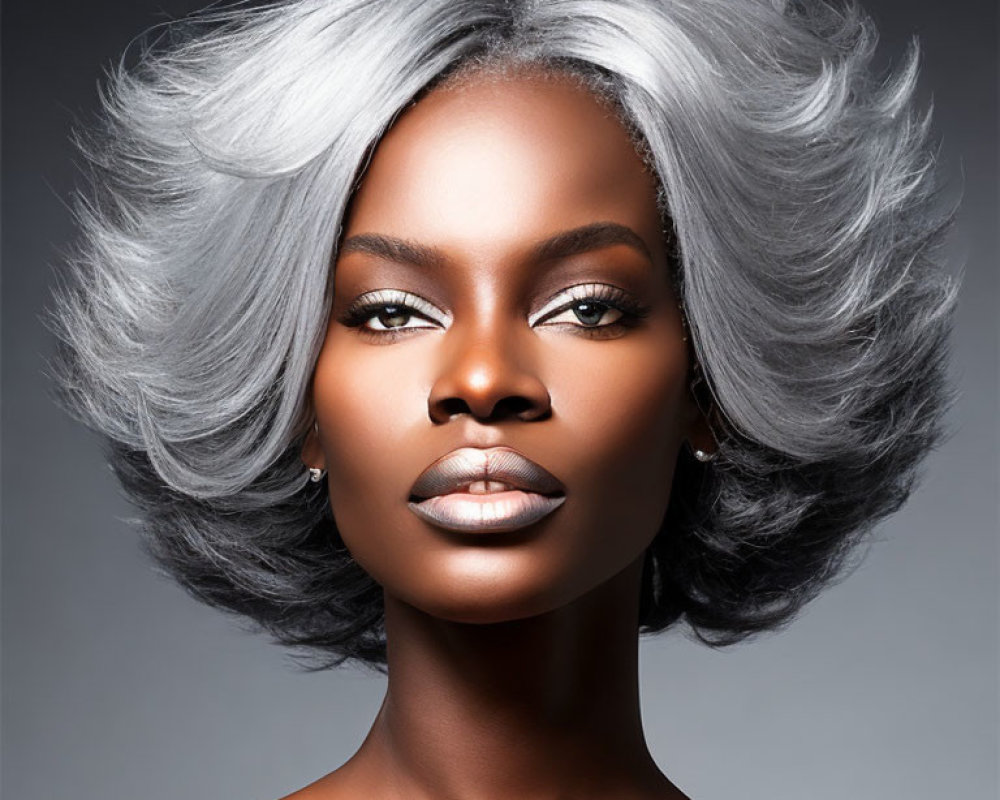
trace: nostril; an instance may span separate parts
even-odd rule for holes
[[[477,414],[464,399],[457,397],[444,398],[436,402],[433,407],[434,417],[442,421],[447,421],[458,415],[465,414],[491,420],[514,418],[525,420],[533,420],[543,418],[549,414],[551,409],[544,407],[524,396],[517,395],[503,398],[491,407],[487,414]]]
[[[497,406],[506,406],[507,413],[520,417],[527,411],[531,410],[534,404],[529,400],[522,396],[513,396],[515,397],[504,398]]]
[[[448,419],[461,414],[472,414],[471,409],[465,401],[457,397],[443,399],[436,404],[443,418]]]
[[[428,412],[432,421],[439,424],[447,422],[459,415],[467,415],[480,420],[500,421],[506,419],[518,419],[526,421],[544,418],[550,414],[551,399],[544,385],[538,377],[521,371],[491,370],[485,371],[471,368],[467,370],[447,371],[435,382],[428,398]]]
[[[548,402],[538,402],[529,397],[522,395],[513,395],[500,401],[495,408],[492,416],[501,418],[506,417],[512,417],[526,421],[531,421],[544,419],[551,415],[551,408]]]

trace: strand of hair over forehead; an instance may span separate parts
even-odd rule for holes
[[[658,174],[680,258],[683,295],[696,347],[726,426],[720,461],[704,476],[691,464],[680,471],[693,488],[671,505],[670,526],[652,550],[646,628],[664,627],[682,613],[721,642],[782,621],[836,571],[859,534],[905,499],[921,456],[937,440],[944,403],[943,359],[954,290],[935,263],[949,214],[941,210],[927,141],[929,118],[913,109],[918,52],[912,48],[894,78],[878,78],[869,70],[876,38],[869,21],[855,6],[741,0],[423,0],[300,0],[209,15],[109,78],[101,127],[82,139],[94,185],[76,204],[82,240],[51,317],[64,349],[55,367],[65,404],[111,441],[116,469],[144,512],[154,550],[189,589],[210,602],[249,615],[284,641],[343,656],[374,659],[379,647],[371,581],[353,567],[296,455],[311,418],[306,392],[329,309],[331,261],[347,201],[373,145],[408,102],[459,65],[537,62],[577,74],[615,101]]]

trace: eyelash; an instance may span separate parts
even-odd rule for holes
[[[398,309],[397,316],[425,318],[436,324],[440,324],[439,320],[435,319],[435,311],[432,305],[418,296],[410,293],[397,290],[379,290],[365,294],[354,300],[351,304],[338,318],[338,322],[347,327],[358,328],[361,335],[372,340],[392,342],[414,330],[424,330],[428,327],[378,330],[364,327],[364,323],[391,307]]]
[[[566,322],[557,324],[573,328],[581,335],[591,338],[611,338],[627,328],[633,327],[649,313],[649,308],[640,303],[623,290],[607,284],[589,283],[572,286],[551,297],[543,306],[543,314],[533,316],[540,317],[534,324],[558,315],[584,302],[592,302],[622,314],[618,320],[602,325],[591,326]],[[435,324],[442,324],[436,317],[434,306],[416,295],[398,290],[380,290],[361,295],[338,318],[339,324],[360,329],[359,333],[367,338],[381,342],[392,342],[406,335],[408,331],[426,330],[428,326],[391,329],[372,329],[365,326],[367,322],[390,307],[397,309],[397,316],[424,318]],[[568,299],[554,308],[548,308],[552,301],[564,295],[569,295]]]

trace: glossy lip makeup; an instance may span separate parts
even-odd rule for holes
[[[554,511],[565,502],[564,487],[554,476],[542,467],[511,448],[497,447],[484,449],[465,447],[448,453],[425,470],[413,485],[408,506],[413,513],[430,524],[449,530],[470,533],[491,533],[517,530],[535,523]]]

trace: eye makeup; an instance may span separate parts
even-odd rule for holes
[[[532,327],[560,327],[590,338],[608,338],[620,335],[627,328],[635,326],[650,313],[650,308],[619,287],[598,283],[585,283],[569,287],[548,298],[540,309],[528,315],[528,324]],[[358,296],[336,319],[343,326],[358,329],[359,334],[370,340],[389,343],[407,335],[407,331],[426,330],[436,327],[448,328],[452,316],[443,312],[423,298],[409,292],[392,289],[381,289]],[[413,321],[428,323],[411,325]]]
[[[559,324],[548,320],[562,312],[587,304],[619,312],[619,317],[612,322],[601,325],[587,325],[584,320],[580,320],[584,327],[607,327],[620,321],[630,320],[634,323],[650,313],[649,307],[641,303],[629,293],[613,285],[600,283],[585,283],[572,286],[549,298],[539,310],[529,315],[528,322],[533,327],[539,324]]]
[[[394,340],[407,331],[429,329],[436,327],[447,327],[451,320],[450,315],[440,311],[433,304],[416,294],[396,289],[383,289],[365,293],[356,298],[337,318],[338,322],[347,327],[359,329],[359,333],[370,338],[390,337]],[[408,321],[421,320],[431,324],[412,325],[393,323],[403,319]],[[369,324],[375,322],[375,327]]]

